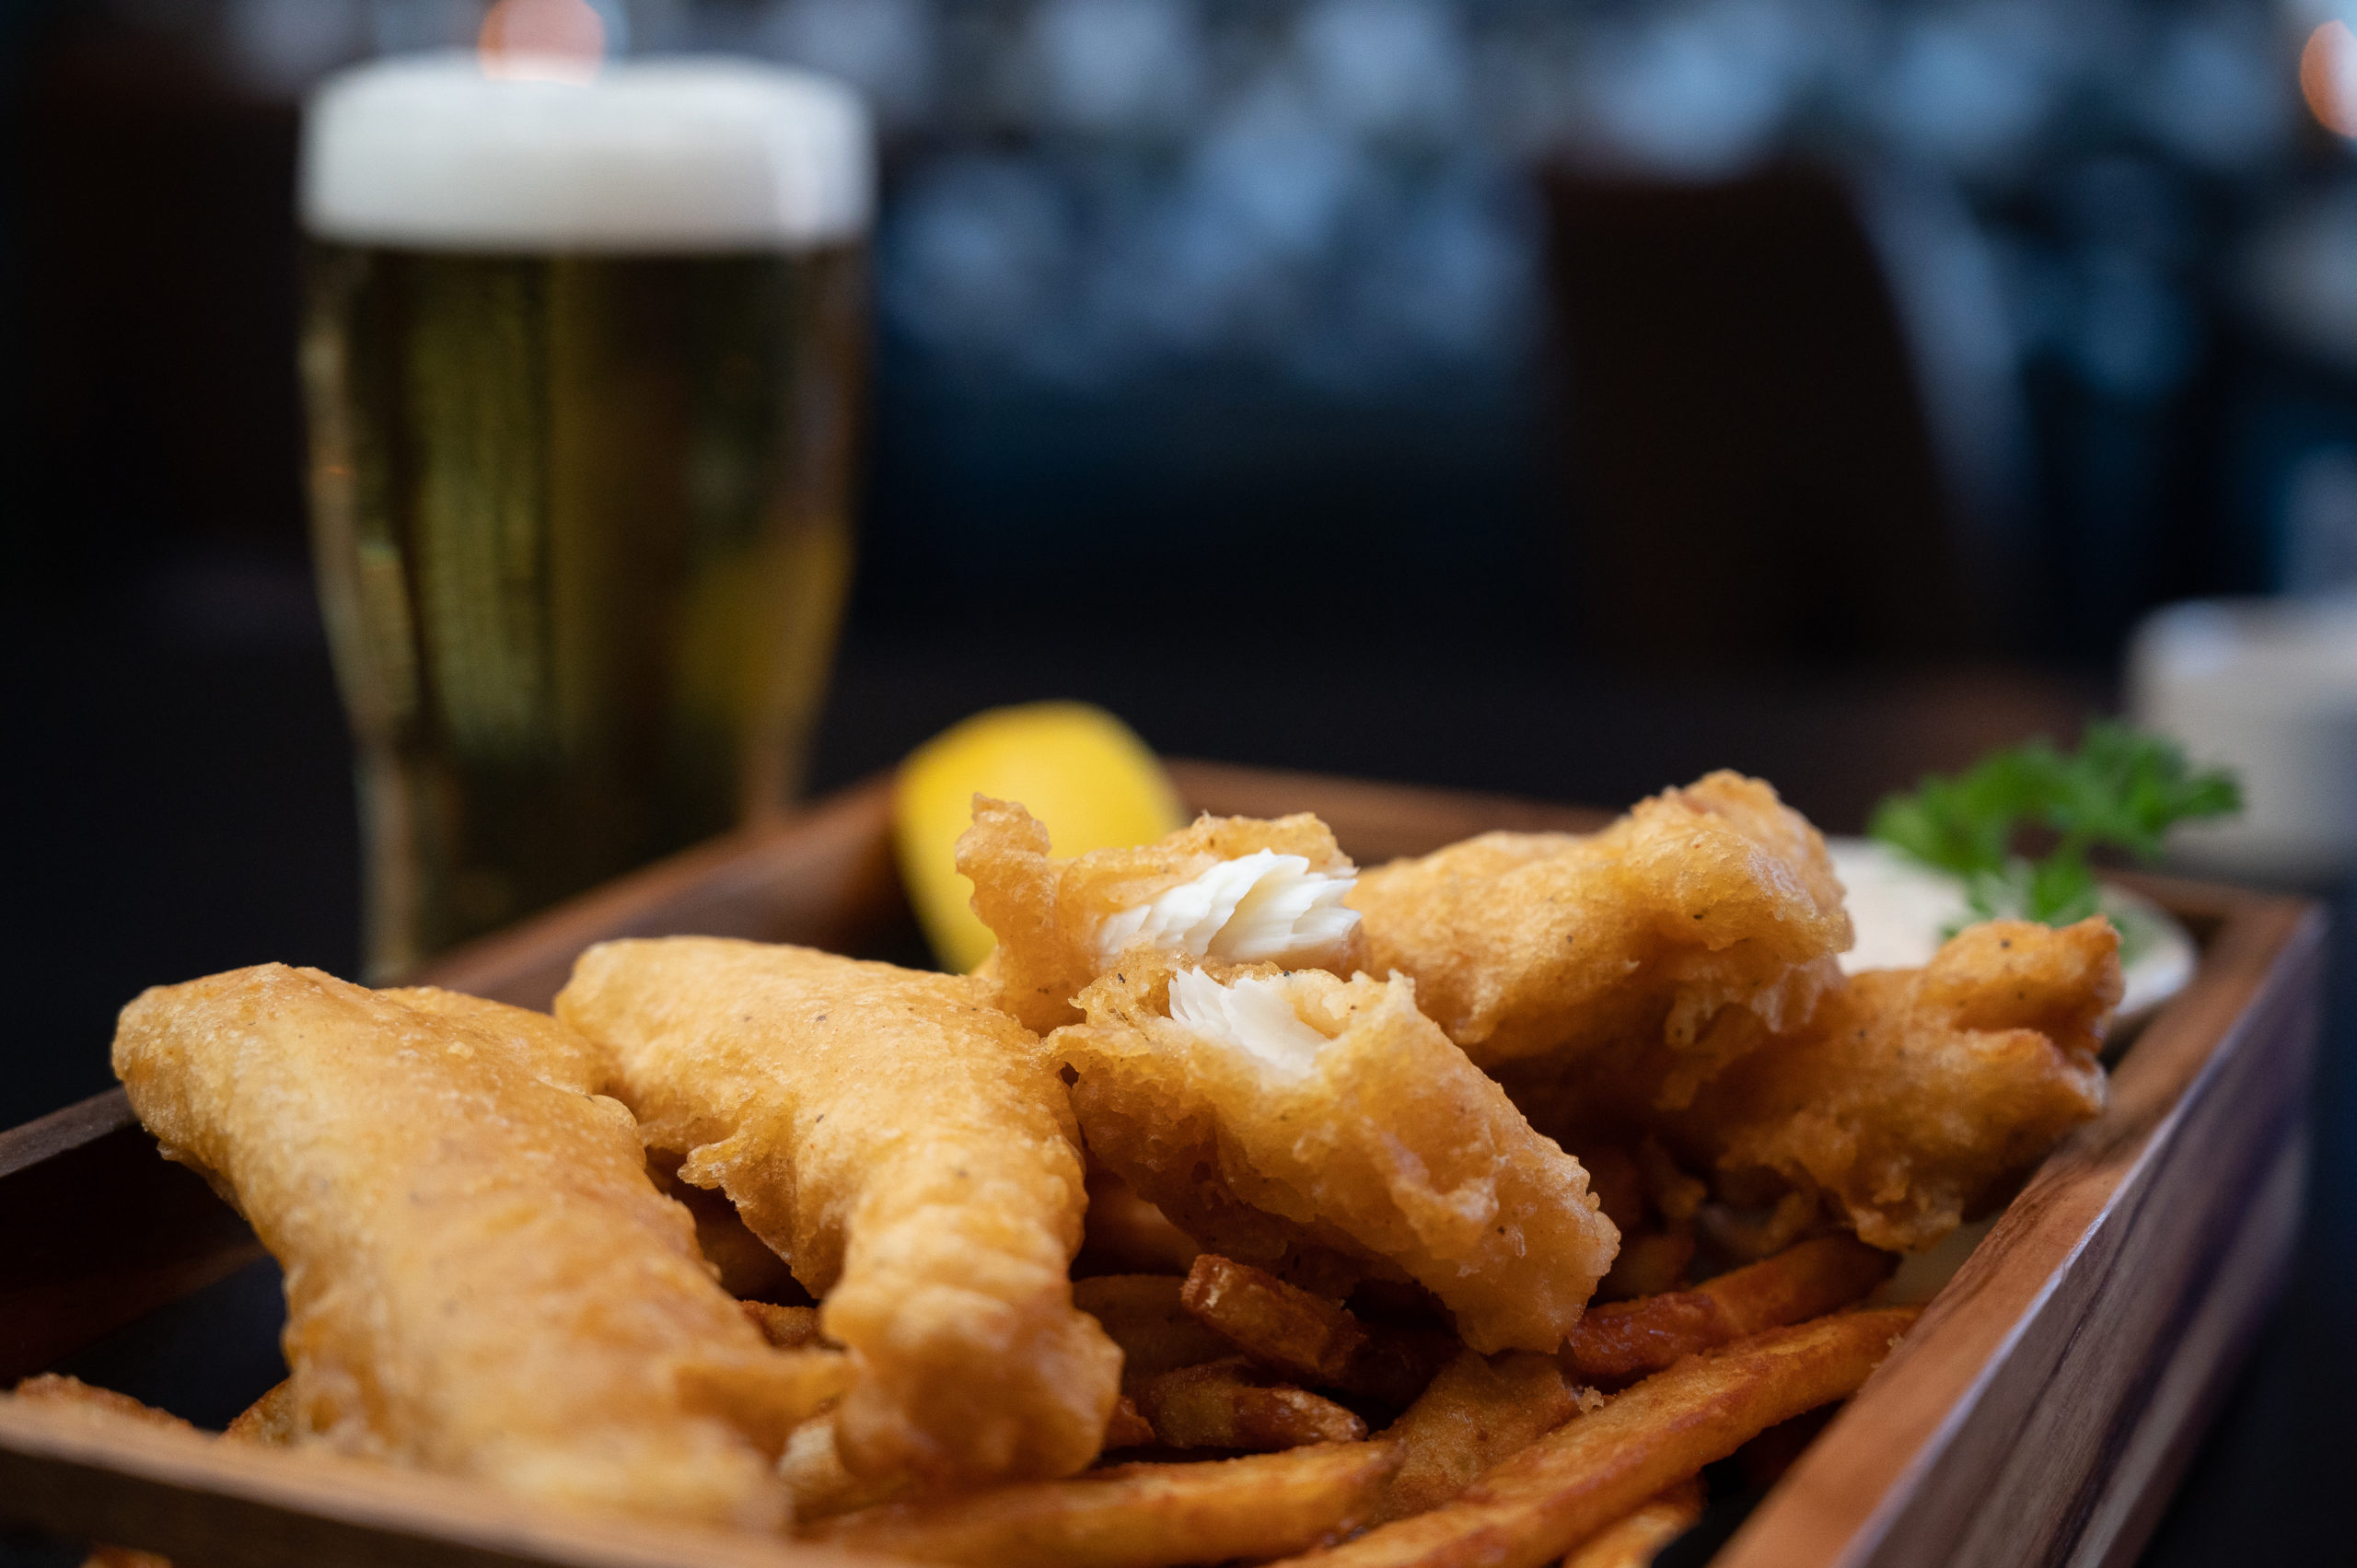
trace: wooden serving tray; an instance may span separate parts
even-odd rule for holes
[[[2163,878],[2125,878],[2186,920],[2203,949],[2194,981],[2143,1028],[2114,1067],[2111,1109],[2057,1149],[1886,1365],[1758,1509],[1716,1561],[1723,1568],[2121,1563],[2135,1557],[2280,1288],[2295,1238],[2306,1157],[2305,1121],[2321,988],[2322,914],[2306,902]],[[807,1568],[849,1558],[794,1543],[576,1516],[512,1501],[460,1482],[310,1454],[265,1453],[75,1411],[0,1407],[0,1520],[171,1553],[187,1568],[448,1568],[498,1563],[552,1568]],[[117,1090],[0,1136],[0,1380],[13,1382],[259,1257],[251,1234],[194,1176],[160,1160]],[[697,933],[789,941],[888,957],[921,950],[889,858],[888,782],[875,781],[830,798],[780,825],[704,845],[435,962],[421,980],[528,1006],[546,1007],[583,947],[611,935]],[[1361,865],[1426,851],[1486,829],[1593,829],[1599,813],[1500,798],[1183,762],[1172,771],[1193,807],[1258,817],[1316,810]]]

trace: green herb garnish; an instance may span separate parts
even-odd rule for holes
[[[1980,918],[2015,917],[2062,925],[2097,912],[2101,890],[2086,856],[2096,846],[2117,847],[2148,862],[2158,858],[2166,831],[2177,822],[2233,814],[2241,808],[2239,783],[2228,771],[2193,772],[2177,744],[2116,721],[2090,725],[2075,754],[2060,753],[2043,738],[1991,754],[1959,776],[1926,775],[1913,794],[1892,794],[1876,808],[1869,832],[1920,862],[1962,879],[1970,907]],[[2014,833],[2024,827],[2041,827],[2059,836],[2052,851],[2035,862],[2014,849]]]

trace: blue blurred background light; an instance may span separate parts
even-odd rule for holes
[[[1910,559],[1950,561],[1970,588],[1942,655],[2107,664],[2136,614],[2163,598],[2309,580],[2317,452],[2357,443],[2357,225],[2343,217],[2357,174],[2331,106],[2357,59],[2332,0],[599,0],[610,39],[630,51],[732,50],[830,71],[868,94],[887,135],[886,201],[877,239],[878,405],[860,624],[937,619],[955,598],[938,562],[958,559],[963,593],[1078,585],[1138,532],[1220,517],[1255,538],[1478,540],[1457,578],[1364,554],[1351,565],[1361,588],[1414,586],[1447,613],[1539,639],[1639,663],[1669,656],[1583,607],[1661,587],[1610,580],[1611,537],[1648,527],[1611,470],[1715,467],[1724,482],[1692,503],[1757,532],[1827,506],[1853,519],[1802,548],[1852,552],[1858,529],[1927,536]],[[221,145],[220,178],[251,184],[271,155],[226,142],[289,135],[297,95],[328,69],[370,53],[467,43],[482,23],[482,0],[46,0],[48,89],[29,99],[58,187],[108,177],[67,143],[75,118],[156,117],[157,72]],[[177,498],[192,534],[291,548],[300,517],[284,453],[203,479],[183,462],[121,479]],[[1883,479],[1821,494],[1743,438],[1774,423],[1754,404],[1815,401],[1816,463],[1875,465],[1841,409],[1905,405],[1876,443],[1923,449]],[[1892,657],[1862,606],[1828,602],[1802,632],[1747,632],[1749,656],[1772,663]],[[1582,270],[1633,223],[1673,261],[1699,244],[1788,245],[1789,264],[1610,276]],[[129,350],[83,384],[115,400],[172,401]],[[1651,369],[1611,333],[1673,342],[1723,321]],[[1624,403],[1643,417],[1608,441],[1580,411]],[[1718,384],[1684,400],[1651,382],[1672,368]],[[280,375],[281,341],[246,350],[245,375]],[[1813,325],[1771,340],[1753,329],[1776,312]],[[277,263],[231,285],[253,291],[287,283]]]

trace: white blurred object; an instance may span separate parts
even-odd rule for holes
[[[391,58],[334,75],[307,102],[298,180],[300,214],[309,233],[342,241],[455,250],[704,250],[737,246],[797,248],[857,238],[868,225],[874,183],[871,130],[862,101],[842,85],[811,74],[718,58],[608,63],[590,83],[491,77],[471,52]]]
[[[2205,869],[2308,884],[2330,881],[2357,869],[2357,596],[2305,598],[2195,601],[2165,608],[2147,618],[2131,639],[2126,677],[2134,722],[2178,739],[2197,763],[2231,767],[2241,780],[2245,806],[2239,818],[2186,825],[2171,840],[2172,856]]]
[[[1935,954],[1949,930],[1975,920],[1960,880],[1916,862],[1879,840],[1829,837],[1828,847],[1855,929],[1856,942],[1840,959],[1845,974],[1872,969],[1921,967]],[[2125,993],[2117,1017],[2123,1023],[2136,1021],[2184,986],[2192,976],[2198,953],[2186,928],[2150,900],[2108,885],[2102,894],[2103,910],[2121,934]]]

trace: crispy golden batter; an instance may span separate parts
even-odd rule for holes
[[[113,1057],[136,1112],[171,1156],[196,1167],[238,1207],[284,1268],[290,1316],[284,1341],[303,1430],[341,1449],[405,1461],[545,1499],[761,1527],[780,1522],[785,1500],[770,1465],[794,1425],[842,1386],[840,1357],[772,1352],[702,1267],[688,1214],[652,1187],[635,1128],[624,1109],[568,1081],[589,1058],[550,1019],[486,1003],[376,993],[317,972],[270,965],[147,992],[123,1011]]]
[[[1000,943],[982,972],[998,989],[997,1005],[1041,1034],[1080,1017],[1071,1001],[1126,948],[1141,946],[1222,961],[1272,961],[1293,968],[1318,967],[1346,976],[1364,961],[1355,917],[1340,902],[1354,869],[1322,822],[1306,813],[1271,820],[1207,816],[1150,845],[1094,851],[1068,861],[1051,857],[1048,831],[1021,807],[976,796],[973,826],[958,842],[956,865],[975,885],[974,908]]]
[[[1690,1107],[1666,1118],[1663,1129],[1696,1166],[1736,1179],[1768,1172],[1800,1192],[1822,1194],[1868,1244],[1892,1250],[1919,1249],[1946,1234],[2046,1155],[2071,1128],[2099,1114],[2106,1101],[2106,1077],[2097,1058],[2107,1020],[2122,994],[2116,934],[2099,915],[2061,929],[2009,920],[1968,927],[1922,969],[1864,971],[1828,996],[1805,1029],[1746,1057],[1707,1086]]]
[[[1528,1125],[1499,1087],[1416,1010],[1411,984],[1260,966],[1200,969],[1160,955],[1134,952],[1080,994],[1088,1021],[1056,1031],[1048,1043],[1077,1074],[1073,1098],[1092,1153],[1202,1242],[1246,1261],[1281,1264],[1297,1249],[1329,1252],[1413,1278],[1450,1307],[1467,1342],[1479,1350],[1554,1350],[1573,1327],[1617,1249],[1617,1233],[1590,1194],[1584,1168]]]
[[[1363,912],[1371,970],[1411,976],[1421,1006],[1480,1065],[1569,1063],[1594,1052],[1662,1039],[1679,1052],[1680,1070],[1663,1083],[1674,1101],[1769,1031],[1798,1026],[1838,976],[1834,957],[1850,945],[1852,931],[1821,837],[1764,784],[1724,771],[1647,800],[1599,834],[1489,833],[1423,857],[1364,872],[1347,902]]]
[[[822,1298],[825,1334],[853,1350],[860,1377],[836,1414],[835,1442],[852,1473],[873,1478],[906,1470],[937,1481],[1062,1476],[1094,1458],[1118,1392],[1120,1354],[1093,1319],[1074,1310],[1066,1271],[1081,1237],[1084,1179],[1065,1089],[1035,1036],[983,1003],[976,982],[788,947],[687,937],[609,943],[586,952],[558,1003],[559,1015],[611,1052],[618,1093],[639,1113],[650,1146],[684,1155],[680,1179],[727,1192],[753,1231],[788,1260],[803,1285]]]

